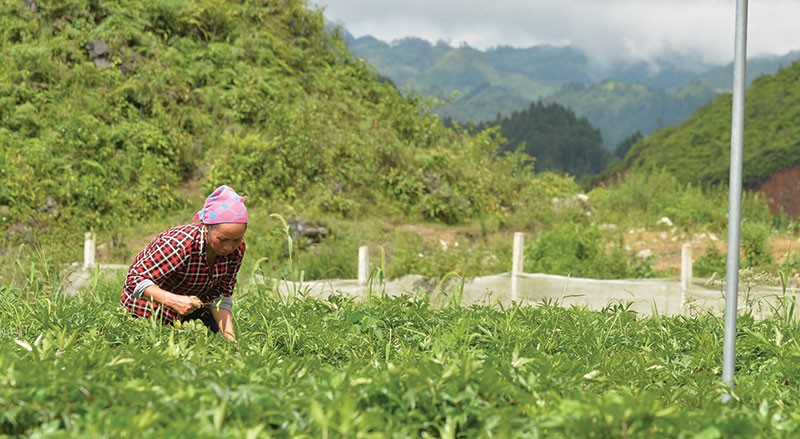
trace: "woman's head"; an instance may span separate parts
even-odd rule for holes
[[[197,224],[213,225],[227,223],[246,224],[248,220],[247,211],[244,202],[248,197],[238,195],[232,188],[222,185],[213,191],[207,198],[202,209],[195,214],[193,222]]]
[[[218,255],[227,255],[237,248],[242,242],[247,226],[248,216],[244,202],[247,197],[238,195],[232,188],[224,185],[214,190],[207,198],[202,209],[196,213],[193,220],[194,224],[203,224],[207,230],[206,241],[212,253]]]
[[[206,238],[206,242],[210,248],[211,252],[216,255],[224,256],[229,254],[235,250],[242,243],[247,227],[247,223],[220,223],[205,226],[207,231]]]

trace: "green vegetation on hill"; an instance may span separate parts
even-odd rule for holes
[[[526,48],[496,47],[482,52],[465,46],[452,47],[443,42],[432,44],[418,38],[406,38],[389,44],[370,37],[354,38],[344,33],[351,51],[375,66],[377,70],[397,84],[403,90],[407,88],[437,98],[444,103],[432,109],[436,114],[463,124],[490,122],[501,116],[510,116],[512,112],[525,110],[532,101],[555,102],[570,108],[579,116],[585,117],[601,131],[605,148],[611,151],[637,131],[645,137],[659,129],[682,122],[703,105],[711,101],[719,92],[730,90],[732,79],[732,64],[725,66],[711,66],[694,59],[685,59],[678,55],[650,62],[614,63],[605,66],[593,65],[585,54],[573,47],[539,46]],[[794,51],[781,56],[753,56],[748,60],[747,77],[748,83],[760,76],[773,73],[800,58],[800,51]]]
[[[502,221],[518,207],[513,200],[530,185],[531,168],[523,155],[497,157],[500,140],[495,131],[473,134],[445,126],[420,97],[405,97],[367,65],[353,57],[338,34],[326,31],[324,16],[301,0],[253,2],[199,0],[111,3],[86,0],[40,2],[4,1],[0,6],[0,142],[0,203],[5,227],[17,232],[96,229],[102,231],[188,209],[199,195],[224,182],[249,195],[252,207],[285,205],[348,217],[377,209],[407,218],[459,223],[469,218],[493,217]]]
[[[800,50],[795,50],[789,52],[782,56],[770,56],[748,57],[746,76],[747,85],[751,83],[756,79],[764,75],[771,75],[780,70],[792,64],[800,59]],[[731,91],[733,72],[733,62],[729,64],[712,69],[704,73],[697,78],[699,81],[717,90]]]
[[[651,136],[635,144],[626,156],[623,167],[630,169],[655,169],[662,168],[673,174],[681,181],[710,185],[727,182],[729,177],[730,153],[731,94],[724,94],[702,108],[681,124],[658,131]],[[800,162],[800,63],[796,63],[773,75],[760,77],[753,82],[746,92],[745,101],[745,119],[743,145],[744,183],[747,188],[754,188],[767,179],[776,171]]]
[[[584,81],[587,61],[586,57],[574,50],[550,47],[539,47],[522,50],[503,47],[484,52],[468,47],[454,48],[443,42],[434,45],[418,38],[408,38],[389,44],[370,37],[354,38],[348,37],[349,50],[376,67],[377,71],[389,78],[403,91],[409,90],[439,99],[443,103],[431,110],[443,117],[463,123],[476,123],[494,120],[498,114],[509,115],[511,111],[525,108],[531,102],[556,92],[560,85],[571,79]]]
[[[646,136],[661,128],[670,126],[682,121],[692,114],[696,109],[713,98],[717,92],[702,84],[692,83],[670,93],[641,83],[630,84],[618,81],[605,81],[599,84],[583,85],[575,83],[563,86],[559,91],[549,96],[545,100],[558,103],[572,109],[578,115],[586,118],[601,131],[606,149],[612,149],[634,133],[639,132]]]
[[[510,116],[512,112],[524,110],[532,102],[541,100],[558,103],[572,109],[577,115],[585,117],[601,131],[605,149],[612,150],[636,131],[646,136],[659,128],[681,122],[700,106],[709,102],[720,90],[694,78],[706,79],[699,73],[685,69],[666,60],[659,60],[655,66],[644,63],[614,65],[603,67],[593,65],[585,54],[572,47],[538,46],[527,48],[500,47],[482,51],[467,47],[452,47],[442,42],[433,45],[419,38],[407,38],[388,44],[371,37],[353,38],[345,34],[351,51],[376,66],[378,71],[392,80],[403,90],[408,89],[442,100],[444,104],[433,109],[438,115],[462,123],[479,123],[493,121],[498,115]],[[760,62],[764,71],[777,64],[774,60]]]
[[[495,123],[508,141],[502,148],[506,151],[515,151],[519,149],[536,159],[536,170],[541,171],[565,172],[577,177],[596,174],[602,171],[610,160],[610,154],[603,147],[600,132],[590,124],[586,118],[579,118],[570,110],[558,104],[532,103],[526,111],[514,112],[509,116],[499,118]]]
[[[451,50],[450,46],[444,43],[433,45],[423,40],[412,38],[404,39],[392,45],[370,37],[365,37],[357,40],[351,40],[348,47],[351,51],[366,59],[380,72],[384,75],[391,78],[400,88],[404,87],[408,79],[417,75],[434,65],[445,54]]]

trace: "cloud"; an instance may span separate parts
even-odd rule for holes
[[[466,44],[481,49],[504,45],[523,47],[544,44],[579,46],[597,60],[627,59],[649,60],[663,54],[680,53],[707,62],[731,62],[733,57],[736,0],[492,0],[408,0],[403,2],[368,0],[312,0],[313,4],[325,8],[326,17],[341,24],[356,36],[371,35],[386,41],[415,36],[434,42],[442,40],[454,45]],[[748,24],[748,53],[752,55],[773,54],[782,55],[800,46],[800,27],[796,23],[800,13],[800,0],[761,0],[749,3]]]

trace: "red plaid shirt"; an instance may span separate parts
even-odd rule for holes
[[[206,233],[202,224],[191,224],[171,228],[160,233],[137,255],[129,269],[120,300],[121,304],[135,316],[149,317],[153,314],[159,315],[166,325],[176,319],[181,321],[183,316],[169,307],[145,298],[137,298],[135,292],[141,294],[142,286],[153,284],[171,293],[192,296],[198,296],[203,303],[215,302],[223,297],[229,297],[233,294],[237,274],[240,268],[245,251],[245,242],[241,243],[237,249],[225,256],[218,255],[212,268],[208,267],[206,256]]]

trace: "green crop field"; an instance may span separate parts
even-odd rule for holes
[[[770,320],[753,319],[746,310],[739,318],[736,381],[731,401],[722,403],[722,395],[730,390],[721,381],[723,322],[719,316],[675,317],[643,317],[618,304],[599,312],[547,303],[534,307],[464,307],[456,299],[435,308],[428,299],[373,297],[360,303],[339,295],[324,299],[280,296],[259,287],[240,287],[235,312],[240,348],[199,326],[165,327],[148,320],[128,318],[119,306],[116,282],[99,282],[88,292],[70,297],[48,292],[48,286],[31,281],[0,286],[0,437],[355,437],[698,437],[792,437],[800,431],[800,331],[793,317],[794,303],[784,303]]]
[[[739,319],[735,387],[722,382],[723,319],[709,312],[691,316],[638,315],[624,302],[596,312],[553,301],[530,306],[467,306],[456,296],[388,297],[377,293],[360,302],[338,294],[326,299],[308,297],[308,291],[282,295],[247,281],[249,276],[283,280],[353,279],[358,271],[354,255],[365,245],[380,258],[377,281],[418,274],[437,289],[447,281],[509,272],[514,233],[526,233],[526,272],[601,279],[660,278],[676,275],[680,265],[671,262],[686,242],[697,246],[696,277],[725,273],[728,226],[727,150],[730,130],[729,96],[722,96],[679,126],[670,126],[630,146],[627,156],[586,181],[548,169],[544,158],[505,150],[508,134],[499,126],[483,129],[444,123],[432,111],[443,102],[422,95],[407,95],[348,49],[344,38],[309,1],[173,0],[118,2],[86,0],[0,0],[0,277],[0,438],[427,438],[657,438],[800,437],[800,333],[793,294],[767,305],[745,302]],[[168,326],[129,317],[118,303],[123,279],[94,277],[78,295],[62,294],[87,232],[97,234],[97,262],[127,265],[156,232],[191,219],[208,192],[225,183],[250,198],[247,249],[233,308],[238,346],[196,325]],[[800,63],[754,82],[749,90],[741,226],[741,269],[780,276],[781,286],[798,291],[800,219],[785,212],[774,213],[765,194],[753,190],[800,158]],[[293,234],[305,225],[326,231],[313,239]],[[771,307],[772,318],[755,318],[754,307]]]

